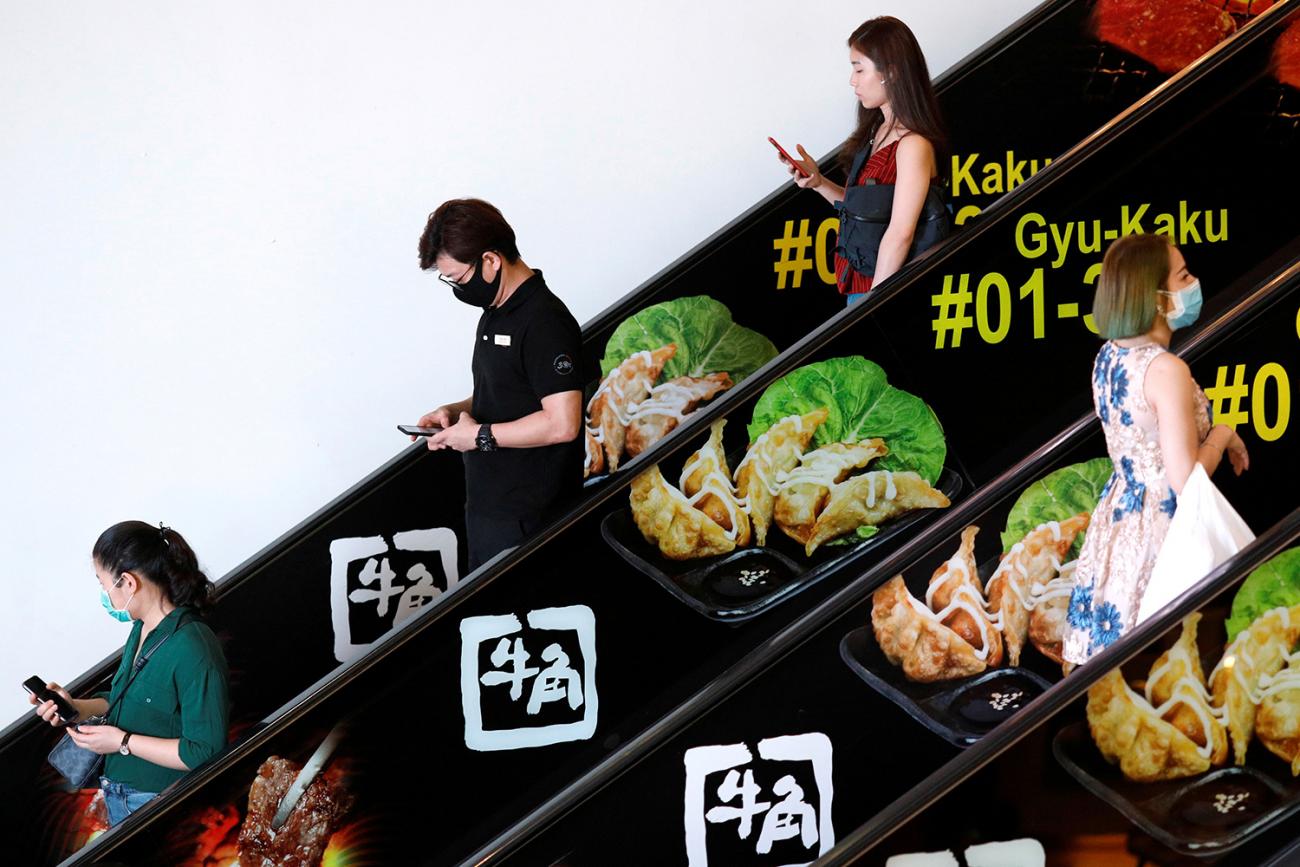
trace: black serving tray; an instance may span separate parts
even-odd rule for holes
[[[1141,783],[1128,780],[1116,766],[1108,763],[1094,744],[1085,720],[1064,727],[1053,739],[1053,753],[1059,763],[1088,790],[1124,814],[1126,818],[1167,847],[1183,854],[1205,857],[1216,856],[1246,842],[1300,809],[1300,779],[1291,776],[1290,767],[1255,740],[1249,746],[1246,765],[1213,769],[1197,777],[1154,783]],[[1239,798],[1244,794],[1248,797],[1236,804],[1221,803],[1216,808],[1216,798]]]
[[[1061,675],[1059,666],[1043,655],[1027,640],[1021,656],[1022,666],[995,668],[970,677],[931,683],[920,683],[909,680],[900,667],[890,662],[878,645],[870,623],[846,634],[840,644],[841,659],[862,679],[932,731],[958,747],[970,746],[1043,692]],[[923,601],[932,573],[914,570],[905,579],[909,593]],[[1000,556],[994,556],[977,564],[978,575],[985,587],[1000,562]]]
[[[919,684],[907,679],[901,668],[889,662],[880,648],[871,626],[865,625],[846,634],[840,644],[840,656],[855,674],[931,731],[960,748],[970,746],[1050,687],[1051,682],[1041,674],[1027,667],[1006,667],[993,669],[962,679]],[[1037,651],[1027,647],[1026,658]]]
[[[773,525],[764,548],[742,548],[725,555],[677,562],[663,557],[656,546],[647,543],[635,524],[630,508],[621,508],[606,516],[601,525],[602,537],[620,556],[695,611],[717,621],[736,623],[746,621],[817,582],[846,558],[892,538],[937,509],[913,511],[882,525],[878,534],[853,545],[824,545],[808,558],[802,546],[787,537]],[[945,467],[935,487],[955,503],[963,486],[960,475]]]

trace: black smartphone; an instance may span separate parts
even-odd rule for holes
[[[48,689],[44,680],[37,676],[33,676],[23,682],[23,687],[40,701],[54,701],[63,724],[70,724],[78,718],[79,712],[68,701],[58,694]]]
[[[411,436],[421,436],[425,437],[432,436],[441,432],[443,428],[436,426],[430,426],[426,427],[411,425],[400,424],[396,427],[404,434]]]

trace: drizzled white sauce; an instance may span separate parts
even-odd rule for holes
[[[971,585],[964,585],[955,591],[949,604],[937,612],[932,611],[927,604],[923,604],[908,592],[906,596],[910,606],[920,615],[942,626],[944,620],[954,613],[960,611],[967,613],[976,623],[980,631],[981,647],[973,649],[977,658],[982,661],[986,661],[991,648],[990,639],[990,630],[993,626],[984,611],[983,601]]]
[[[780,490],[786,490],[800,484],[808,484],[828,488],[835,483],[845,471],[855,468],[862,460],[862,452],[850,450],[843,452],[820,449],[803,455],[800,459],[800,465],[787,473],[782,472],[775,476]]]
[[[736,468],[735,473],[737,479],[745,467],[753,465],[753,475],[765,490],[774,497],[780,492],[771,462],[771,456],[764,451],[769,439],[777,428],[793,420],[794,422],[792,434],[797,437],[805,431],[805,422],[802,416],[795,414],[781,419],[773,425],[755,441]]]
[[[895,499],[897,495],[897,489],[895,483],[894,474],[890,471],[876,471],[865,475],[864,477],[870,479],[864,503],[868,509],[875,507],[877,497],[876,488],[876,479],[883,476],[885,484],[884,490],[881,495],[881,500],[888,501]]]
[[[684,491],[687,479],[702,467],[709,466],[696,493],[690,496],[683,495],[688,505],[694,507],[712,494],[723,504],[729,519],[730,529],[724,528],[729,539],[733,541],[738,537],[740,524],[740,510],[747,510],[747,503],[737,497],[730,479],[722,472],[723,458],[712,439],[684,465],[679,481],[679,487]]]
[[[636,371],[635,362],[639,362],[649,369],[653,364],[653,356],[649,350],[642,350],[632,355],[613,370],[606,377],[593,395],[587,406],[588,416],[599,398],[607,394],[615,399],[605,401],[605,405],[621,425],[626,426],[631,423],[622,401],[629,394],[649,393],[652,389],[653,382],[647,370]]]
[[[698,397],[695,391],[678,383],[668,382],[651,388],[646,399],[639,403],[628,404],[628,424],[654,416],[662,416],[674,418],[679,422],[684,420],[686,413],[685,408]]]
[[[1286,654],[1285,658],[1287,667],[1283,669],[1276,675],[1265,675],[1260,678],[1260,691],[1261,701],[1268,698],[1290,690],[1300,691],[1300,650]]]
[[[1286,607],[1278,607],[1264,613],[1249,627],[1241,632],[1233,642],[1226,648],[1223,656],[1210,674],[1209,681],[1213,682],[1216,676],[1225,669],[1231,669],[1231,677],[1245,694],[1252,704],[1259,705],[1263,697],[1259,688],[1267,674],[1261,674],[1258,684],[1250,682],[1256,663],[1250,652],[1248,642],[1254,633],[1255,628],[1266,618],[1277,618],[1284,634],[1290,631],[1291,626],[1290,609]],[[1292,658],[1291,654],[1284,652],[1283,659],[1288,660]]]

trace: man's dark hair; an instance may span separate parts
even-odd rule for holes
[[[520,257],[514,231],[497,208],[484,200],[472,198],[448,200],[431,213],[419,242],[420,267],[423,271],[433,268],[436,259],[441,253],[466,264],[475,263],[485,252],[495,251],[513,265]]]

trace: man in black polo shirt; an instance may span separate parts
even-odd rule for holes
[[[473,570],[505,548],[517,545],[540,526],[549,509],[580,487],[582,471],[581,328],[563,303],[546,287],[541,272],[533,270],[520,258],[514,232],[497,208],[479,199],[456,199],[442,204],[429,218],[419,244],[421,269],[435,269],[458,300],[485,309],[476,329],[472,366],[473,392],[469,398],[439,407],[420,418],[420,424],[445,428],[427,441],[430,449],[452,448],[463,453],[466,473],[469,570]]]

